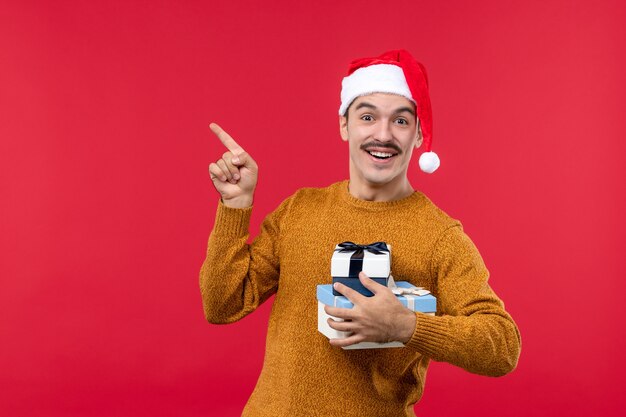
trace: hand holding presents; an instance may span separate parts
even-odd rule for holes
[[[326,313],[345,321],[328,319],[329,326],[333,329],[352,333],[348,338],[330,340],[331,345],[338,347],[344,347],[363,342],[377,342],[384,343],[392,341],[408,342],[414,331],[416,319],[415,313],[403,306],[390,289],[375,282],[361,272],[359,278],[362,284],[375,295],[371,297],[366,297],[340,283],[336,283],[334,288],[355,305],[352,309],[328,306],[324,307]]]
[[[211,123],[209,127],[212,131],[217,136],[228,151],[224,153],[221,159],[209,165],[209,171],[214,186],[221,196],[224,204],[229,207],[236,208],[244,208],[252,206],[254,191],[257,183],[258,175],[258,167],[256,163],[231,136],[215,123]]]

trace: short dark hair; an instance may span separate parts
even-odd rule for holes
[[[354,102],[354,100],[353,100],[346,109],[344,114],[343,115],[346,119],[346,121],[348,121],[348,117],[349,111],[351,107]]]

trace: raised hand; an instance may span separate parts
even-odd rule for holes
[[[223,203],[229,207],[240,208],[250,207],[253,202],[253,197],[257,182],[258,176],[258,167],[256,163],[248,153],[227,133],[219,126],[212,122],[209,126],[211,130],[220,140],[227,150],[219,160],[209,165],[209,171],[214,186],[221,196]]]

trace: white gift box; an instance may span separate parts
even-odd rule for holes
[[[373,253],[368,250],[363,250],[362,271],[371,278],[386,278],[390,275],[391,269],[391,245],[386,245],[389,251],[378,254]],[[356,250],[341,252],[339,251],[343,248],[337,245],[333,254],[331,261],[331,277],[358,277],[358,271],[356,275],[350,273],[351,258]]]
[[[360,283],[358,276],[359,272],[363,271],[367,276],[382,285],[388,286],[388,278],[391,272],[391,246],[387,245],[383,242],[378,242],[368,245],[357,245],[351,242],[343,242],[335,247],[331,261],[331,275],[333,279],[333,283],[340,282],[366,296],[374,295]],[[334,295],[341,295],[335,291]]]

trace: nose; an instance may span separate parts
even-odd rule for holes
[[[381,120],[376,128],[374,135],[374,139],[383,142],[391,141],[393,136],[392,137],[391,129],[389,123],[385,120]]]

